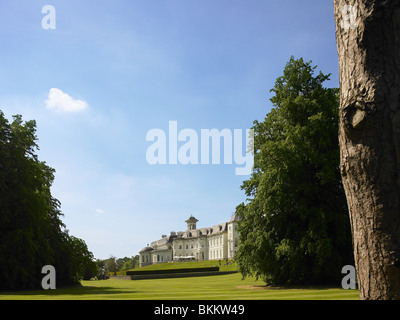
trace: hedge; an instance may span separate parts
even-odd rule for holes
[[[208,267],[188,268],[167,269],[153,270],[132,270],[126,271],[126,275],[142,275],[159,274],[163,274],[182,273],[203,272],[219,271],[219,267],[217,266],[215,267]]]

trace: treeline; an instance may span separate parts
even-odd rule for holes
[[[128,270],[133,269],[139,266],[139,255],[130,257],[118,258],[111,256],[107,259],[97,259],[96,262],[98,268],[97,279],[104,279],[108,277],[110,273],[115,273],[120,271],[124,271]]]
[[[40,288],[43,275],[41,271],[43,266],[50,265],[55,266],[57,286],[73,285],[78,284],[80,279],[97,274],[98,270],[93,255],[89,250],[84,240],[75,237],[69,234],[61,219],[60,202],[51,195],[50,189],[54,179],[54,170],[38,159],[36,152],[38,148],[36,133],[36,122],[32,120],[24,123],[20,115],[14,116],[11,124],[0,110],[0,290],[7,290]]]

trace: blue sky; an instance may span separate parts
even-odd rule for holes
[[[36,119],[40,159],[57,170],[52,194],[62,202],[63,220],[71,234],[84,239],[96,258],[132,256],[149,243],[164,234],[185,229],[185,220],[192,214],[199,220],[198,227],[205,227],[229,220],[237,205],[246,200],[240,184],[250,176],[235,176],[235,164],[185,165],[150,165],[146,160],[146,150],[152,143],[146,140],[147,131],[158,127],[168,133],[168,121],[177,121],[178,129],[191,128],[200,134],[200,129],[250,129],[254,120],[262,120],[271,108],[270,91],[291,56],[311,60],[325,73],[333,73],[327,86],[338,87],[338,69],[332,1],[310,0],[201,0],[135,0],[61,1],[15,0],[0,2],[0,108],[10,120],[13,114],[22,114],[24,120]],[[44,5],[52,5],[56,11],[56,29],[46,29],[42,27]]]

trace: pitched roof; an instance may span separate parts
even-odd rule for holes
[[[195,223],[199,221],[199,220],[194,217],[193,216],[192,214],[189,218],[190,219],[188,219],[184,222],[188,223],[189,222],[194,222]]]
[[[156,240],[150,243],[152,247],[156,246],[160,246],[168,243],[172,243],[172,241],[175,237],[176,239],[176,235],[171,235],[167,236],[164,236],[160,239]]]
[[[179,234],[178,239],[181,238],[185,239],[190,238],[195,238],[203,236],[209,236],[225,232],[227,229],[227,222],[225,222],[211,227],[205,228],[201,228],[190,230],[188,230],[184,232]]]

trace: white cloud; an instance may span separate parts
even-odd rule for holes
[[[78,100],[74,99],[70,96],[59,89],[55,88],[51,88],[48,96],[48,100],[46,100],[46,108],[53,110],[64,112],[78,112],[83,111],[89,107],[86,101]]]
[[[95,209],[96,213],[102,214],[103,212],[104,214],[104,210],[100,209],[96,209],[96,211]]]

